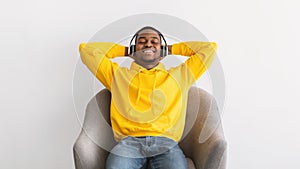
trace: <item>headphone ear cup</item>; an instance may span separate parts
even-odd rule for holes
[[[168,55],[168,47],[166,46],[161,46],[161,56],[164,57]]]
[[[130,45],[129,54],[130,55],[134,55],[136,51],[135,50],[135,45]]]

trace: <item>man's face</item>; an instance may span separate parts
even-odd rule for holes
[[[145,67],[144,65],[147,64],[155,65],[159,62],[161,57],[160,55],[161,47],[161,43],[159,34],[155,31],[150,29],[145,29],[138,34],[136,38],[136,52],[134,58],[137,63]]]

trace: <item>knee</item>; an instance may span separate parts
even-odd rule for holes
[[[142,168],[146,162],[146,160],[142,158],[130,158],[116,155],[112,153],[110,153],[107,159],[106,164],[106,169],[121,169],[119,168],[125,169]]]

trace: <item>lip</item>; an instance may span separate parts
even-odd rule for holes
[[[144,53],[155,53],[156,51],[157,50],[149,49],[145,49],[141,51]]]

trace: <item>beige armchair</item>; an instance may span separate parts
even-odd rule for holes
[[[186,123],[182,139],[179,144],[187,158],[189,169],[226,169],[226,142],[224,138],[220,115],[218,109],[215,99],[208,93],[200,88],[192,87],[189,92],[187,110]],[[103,89],[88,103],[82,130],[73,147],[73,152],[76,169],[105,169],[105,164],[108,152],[116,143],[113,138],[113,135],[110,126],[109,114],[110,110],[110,101],[111,97],[110,93],[107,89]]]

